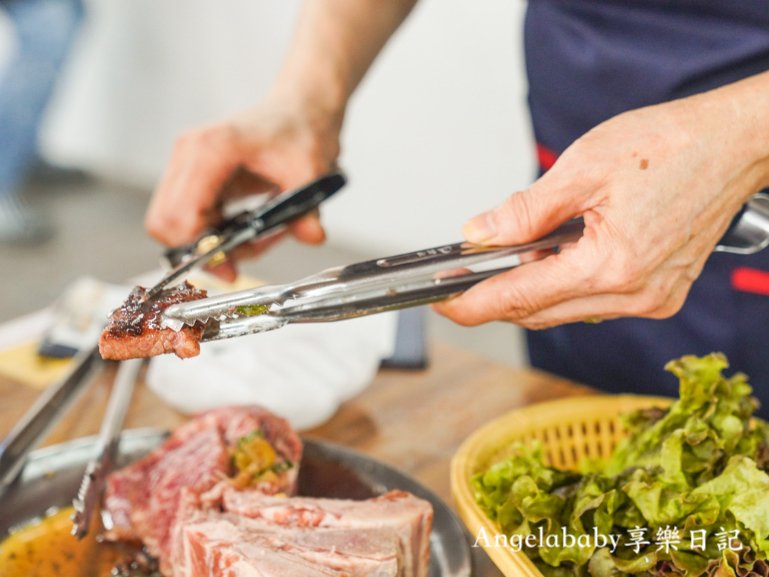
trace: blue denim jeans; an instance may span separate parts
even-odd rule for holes
[[[83,0],[0,0],[0,6],[7,14],[14,24],[18,42],[12,59],[0,78],[0,195],[11,194],[23,179],[26,171],[36,157],[37,149],[37,132],[46,107],[54,89],[56,80],[83,15]]]

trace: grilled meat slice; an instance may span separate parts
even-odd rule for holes
[[[184,326],[179,332],[161,326],[161,315],[163,310],[174,304],[201,299],[207,296],[206,291],[196,289],[186,282],[182,285],[162,291],[156,298],[145,300],[146,289],[138,286],[133,290],[124,304],[113,312],[108,325],[102,333],[99,344],[100,353],[104,359],[122,360],[155,356],[168,353],[174,353],[182,359],[197,356],[200,351],[199,343],[205,328],[201,322],[193,326]]]

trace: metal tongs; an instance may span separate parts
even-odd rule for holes
[[[216,229],[207,231],[192,244],[165,251],[165,259],[172,268],[161,281],[147,292],[145,300],[154,298],[166,287],[182,279],[193,269],[207,264],[213,266],[225,261],[229,252],[244,243],[270,233],[294,219],[318,207],[321,203],[339,190],[346,182],[344,175],[338,171],[333,171],[304,187],[282,193],[251,211],[245,211],[226,221]],[[107,478],[114,468],[122,426],[143,359],[133,359],[120,363],[97,441],[97,451],[95,457],[89,462],[77,496],[73,503],[74,509],[72,534],[81,539],[88,533],[95,512],[99,505]]]
[[[330,269],[291,284],[263,287],[175,305],[167,308],[163,314],[163,325],[174,330],[201,322],[207,324],[202,341],[209,341],[246,335],[279,328],[289,323],[334,321],[435,302],[452,297],[489,278],[518,266],[521,262],[474,272],[465,269],[505,257],[518,256],[522,262],[541,258],[548,253],[538,253],[577,241],[583,235],[584,221],[577,217],[536,241],[516,246],[488,247],[459,243]],[[753,196],[715,250],[747,254],[758,251],[769,245],[769,195],[759,193]]]
[[[216,228],[208,231],[192,244],[167,251],[164,260],[173,268],[157,285],[148,291],[148,299],[157,295],[166,287],[180,280],[193,269],[208,264],[214,266],[224,261],[227,253],[241,244],[273,232],[290,221],[314,209],[344,186],[346,178],[339,170],[334,170],[304,187],[282,193],[251,211],[242,212]],[[80,353],[73,361],[73,366],[63,378],[48,388],[0,443],[0,494],[16,480],[24,466],[28,453],[44,439],[72,406],[77,397],[94,381],[94,377],[106,366],[99,353],[98,347],[94,345]],[[125,412],[130,400],[140,361],[128,361],[121,363],[98,440],[98,456],[90,463],[76,502],[75,533],[81,537],[87,532],[93,511],[98,503],[103,483],[111,468]]]
[[[334,321],[440,301],[464,291],[481,281],[510,269],[511,266],[453,276],[440,276],[448,271],[462,269],[501,258],[541,250],[551,249],[580,238],[584,227],[582,218],[570,221],[539,240],[523,245],[504,247],[478,247],[464,242],[330,269],[291,284],[268,286],[170,306],[163,313],[163,324],[175,330],[200,322],[207,323],[202,341],[224,339],[279,328],[289,323]]]
[[[123,423],[129,406],[136,381],[145,359],[132,359],[120,362],[96,443],[96,455],[88,462],[77,496],[73,501],[74,514],[72,516],[73,523],[72,534],[81,539],[87,535],[96,510],[100,503],[107,478],[114,468],[116,462]]]
[[[346,182],[344,174],[337,169],[324,175],[315,181],[304,187],[282,193],[269,200],[252,211],[244,211],[226,221],[216,228],[206,231],[192,244],[167,250],[164,254],[164,260],[172,268],[159,283],[147,291],[145,301],[154,298],[165,288],[184,278],[191,270],[206,265],[217,266],[225,261],[229,252],[244,243],[266,235],[275,231],[280,227],[318,207],[321,203],[342,188]]]

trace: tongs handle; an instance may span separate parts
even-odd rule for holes
[[[430,291],[438,289],[438,298],[462,291],[460,283],[467,288],[491,275],[462,275],[463,281],[439,277],[441,272],[479,265],[495,259],[555,248],[580,239],[584,226],[583,218],[574,218],[540,239],[521,245],[502,247],[489,247],[458,243],[330,269],[291,284],[253,289],[170,306],[163,313],[163,322],[171,328],[222,319],[221,324],[206,331],[202,340],[213,340],[272,329],[286,322],[303,322],[335,320],[433,301]],[[243,320],[231,321],[234,316],[255,318],[253,322]]]
[[[734,218],[730,227],[716,246],[714,251],[746,255],[753,254],[769,246],[769,194],[761,192],[753,195]]]
[[[325,200],[341,189],[346,183],[346,177],[340,170],[336,170],[321,177],[307,186],[280,194],[251,211],[244,211],[225,221],[218,226],[205,232],[192,244],[166,250],[163,257],[171,267],[177,267],[189,257],[207,252],[206,241],[212,238],[219,241],[218,251],[226,252],[247,241],[287,223],[317,208]]]
[[[273,229],[297,218],[317,208],[321,203],[341,189],[346,183],[346,179],[343,173],[336,171],[324,176],[303,188],[285,195],[280,195],[269,201],[248,215],[250,226],[260,233]]]
[[[422,279],[413,281],[404,286],[387,290],[375,291],[361,298],[320,304],[302,309],[287,309],[276,317],[265,315],[261,317],[252,317],[252,323],[245,319],[237,326],[233,323],[232,329],[225,324],[220,327],[220,334],[205,340],[211,340],[241,335],[238,331],[248,326],[252,333],[276,328],[290,322],[323,322],[336,321],[350,318],[434,303],[459,295],[479,283],[491,277],[511,270],[519,265],[514,265],[506,267],[462,274],[454,276]]]

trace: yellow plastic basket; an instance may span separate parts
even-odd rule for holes
[[[539,440],[543,445],[548,464],[560,469],[574,469],[583,457],[605,457],[611,454],[617,443],[628,434],[617,419],[620,414],[641,408],[669,406],[673,399],[665,398],[627,395],[607,396],[609,395],[569,398],[535,405],[511,412],[482,427],[466,439],[453,459],[451,466],[451,488],[457,510],[474,538],[484,529],[492,546],[484,549],[506,577],[543,577],[541,573],[523,552],[516,552],[504,547],[494,547],[494,536],[501,532],[497,524],[489,519],[476,503],[469,479],[475,474],[483,471],[509,454],[510,446],[513,442]]]

